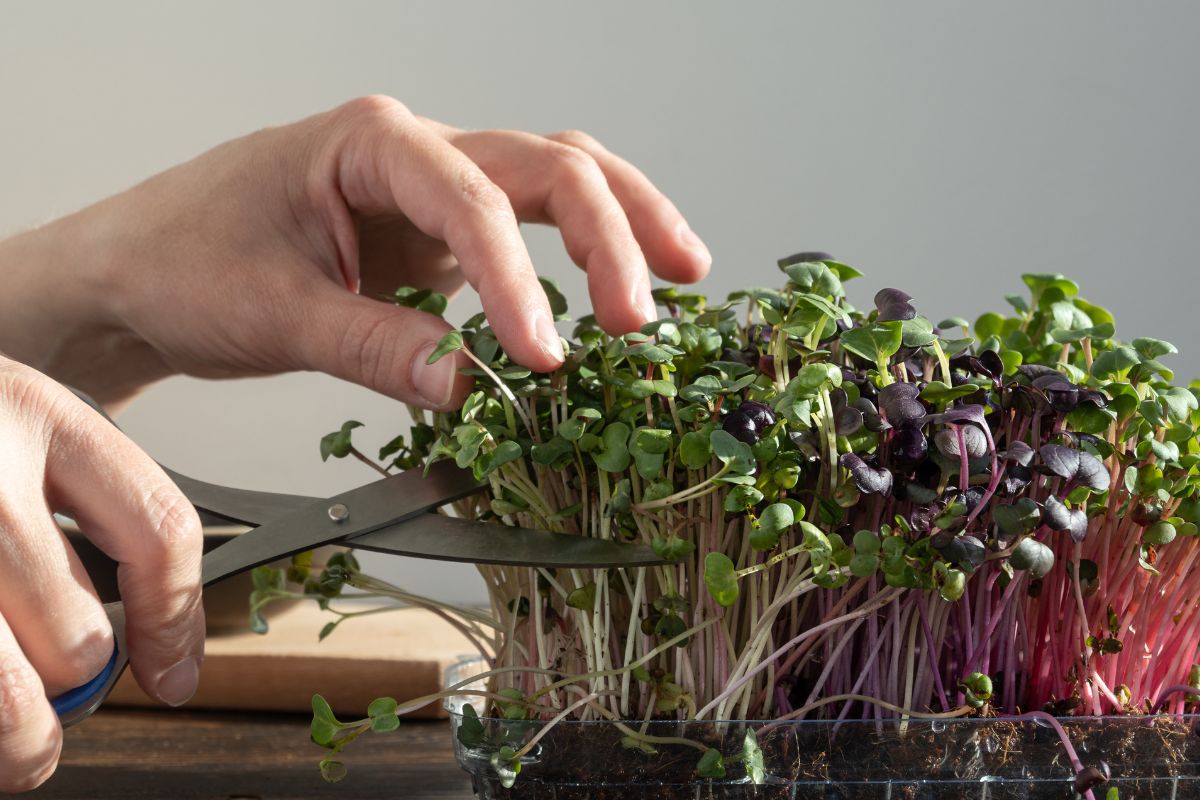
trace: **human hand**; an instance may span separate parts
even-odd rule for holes
[[[544,372],[561,364],[561,345],[517,225],[519,221],[555,223],[573,260],[585,269],[598,322],[613,334],[628,332],[655,318],[648,269],[670,282],[693,282],[707,273],[711,257],[672,204],[636,169],[581,133],[542,136],[512,131],[462,131],[415,116],[393,99],[369,96],[308,119],[238,138],[62,222],[74,229],[57,240],[74,243],[86,292],[99,309],[63,302],[89,318],[70,346],[54,348],[58,364],[19,356],[108,403],[126,398],[147,382],[176,372],[205,377],[247,376],[298,370],[320,370],[418,405],[443,410],[460,404],[470,382],[455,371],[466,363],[461,355],[426,366],[426,358],[449,326],[436,317],[369,299],[408,284],[452,294],[466,282],[477,290],[495,334],[514,361]],[[28,342],[35,334],[27,327],[12,334]]]
[[[51,514],[59,510],[75,519],[89,539],[119,564],[118,579],[126,610],[126,637],[132,670],[146,693],[177,706],[194,693],[205,639],[200,590],[201,527],[194,509],[155,463],[120,432],[63,387],[30,368],[0,357],[0,450],[4,455],[0,476],[0,792],[22,792],[41,784],[54,770],[61,746],[61,727],[46,698],[87,682],[103,669],[113,652],[113,632],[88,576]]]

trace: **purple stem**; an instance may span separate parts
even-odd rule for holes
[[[1055,717],[1045,712],[1039,711],[1031,711],[1013,718],[1018,719],[1043,720],[1055,730],[1063,744],[1073,768],[1077,774],[1083,770],[1083,766],[1064,729]],[[1084,797],[1095,800],[1093,793],[1089,790],[1084,793]]]
[[[978,645],[972,653],[963,669],[964,675],[969,675],[979,663],[983,653],[989,649],[988,644],[1002,616],[1000,612],[1006,607],[1015,592],[1016,587],[1022,582],[1022,576],[1017,576],[1012,579],[1002,595],[997,612],[988,619],[984,633]],[[985,607],[985,611],[989,609]]]
[[[949,703],[944,689],[933,639],[932,633],[926,617],[923,603],[918,598],[917,609],[926,642],[930,664],[936,688],[944,710],[948,711],[951,707]]]

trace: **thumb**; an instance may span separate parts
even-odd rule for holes
[[[426,363],[442,337],[453,329],[444,320],[424,312],[397,306],[351,293],[341,287],[322,282],[315,287],[315,293],[292,329],[293,344],[303,361],[302,368],[317,370],[364,386],[396,399],[432,410],[443,411],[460,407],[469,391],[472,380],[458,371],[471,363],[463,353],[450,353],[432,364]]]

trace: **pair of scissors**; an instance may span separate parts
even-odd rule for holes
[[[508,526],[497,523],[451,518],[435,512],[439,507],[472,494],[488,486],[449,461],[436,463],[424,471],[418,469],[405,471],[329,498],[319,498],[230,488],[197,480],[163,467],[167,475],[197,509],[253,529],[206,553],[202,560],[202,583],[205,587],[222,579],[293,554],[329,544],[338,544],[353,548],[436,560],[552,568],[607,568],[649,566],[665,563],[649,546]],[[92,680],[50,700],[64,729],[87,718],[102,704],[127,666],[123,602],[103,604],[114,631],[115,649],[105,668]],[[107,419],[100,405],[77,389],[75,393]]]

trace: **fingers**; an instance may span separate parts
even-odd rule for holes
[[[126,637],[131,667],[140,685],[149,694],[170,705],[181,705],[195,692],[204,643],[204,622],[200,588],[201,526],[195,510],[159,467],[123,434],[63,388],[54,387],[62,392],[54,397],[56,424],[49,430],[46,454],[46,487],[52,506],[70,513],[90,540],[118,563],[118,581],[126,612]]]
[[[655,274],[667,281],[683,283],[697,282],[707,274],[712,264],[712,258],[707,248],[689,226],[675,206],[633,165],[611,153],[592,137],[576,130],[547,135],[547,139],[579,149],[593,159],[602,171],[612,192],[625,211],[634,234]]]
[[[88,576],[56,524],[42,494],[42,472],[38,470],[34,482],[31,473],[6,476],[4,496],[0,503],[0,610],[30,663],[40,676],[50,697],[87,682],[104,668],[113,650],[113,632]]]
[[[457,371],[471,364],[463,353],[452,353],[429,365],[427,361],[442,337],[453,329],[446,322],[432,315],[351,294],[332,284],[321,282],[312,287],[304,315],[293,318],[288,324],[305,361],[305,368],[317,370],[360,384],[393,398],[434,410],[448,410],[460,407],[471,387],[471,379]]]
[[[666,281],[691,283],[702,279],[710,270],[712,258],[707,248],[691,229],[676,207],[633,165],[610,152],[592,137],[579,131],[566,131],[541,137],[510,131],[465,132],[433,120],[421,118],[423,123],[469,155],[509,195],[520,219],[541,221],[546,215],[545,202],[550,196],[545,178],[550,177],[573,183],[598,168],[606,180],[607,188],[621,208],[651,270]],[[546,147],[547,140],[577,152],[564,154],[561,148]]]
[[[484,309],[499,340],[513,359],[537,371],[550,371],[562,363],[561,348],[548,302],[537,280],[508,198],[470,159],[416,120],[401,104],[386,98],[368,98],[347,105],[339,111],[348,119],[345,136],[337,140],[331,152],[336,183],[352,208],[371,213],[404,213],[422,232],[445,241],[458,260],[465,277],[480,295]]]
[[[587,271],[590,294],[599,323],[613,334],[635,330],[658,316],[651,296],[647,264],[627,218],[595,160],[581,150],[516,130],[457,135],[453,143],[476,163],[508,195],[521,219],[553,222],[560,229],[566,249],[575,263]]]
[[[4,617],[0,615],[0,793],[15,793],[31,790],[45,781],[56,767],[61,747],[62,730],[46,698],[45,689],[37,672],[28,661]]]

